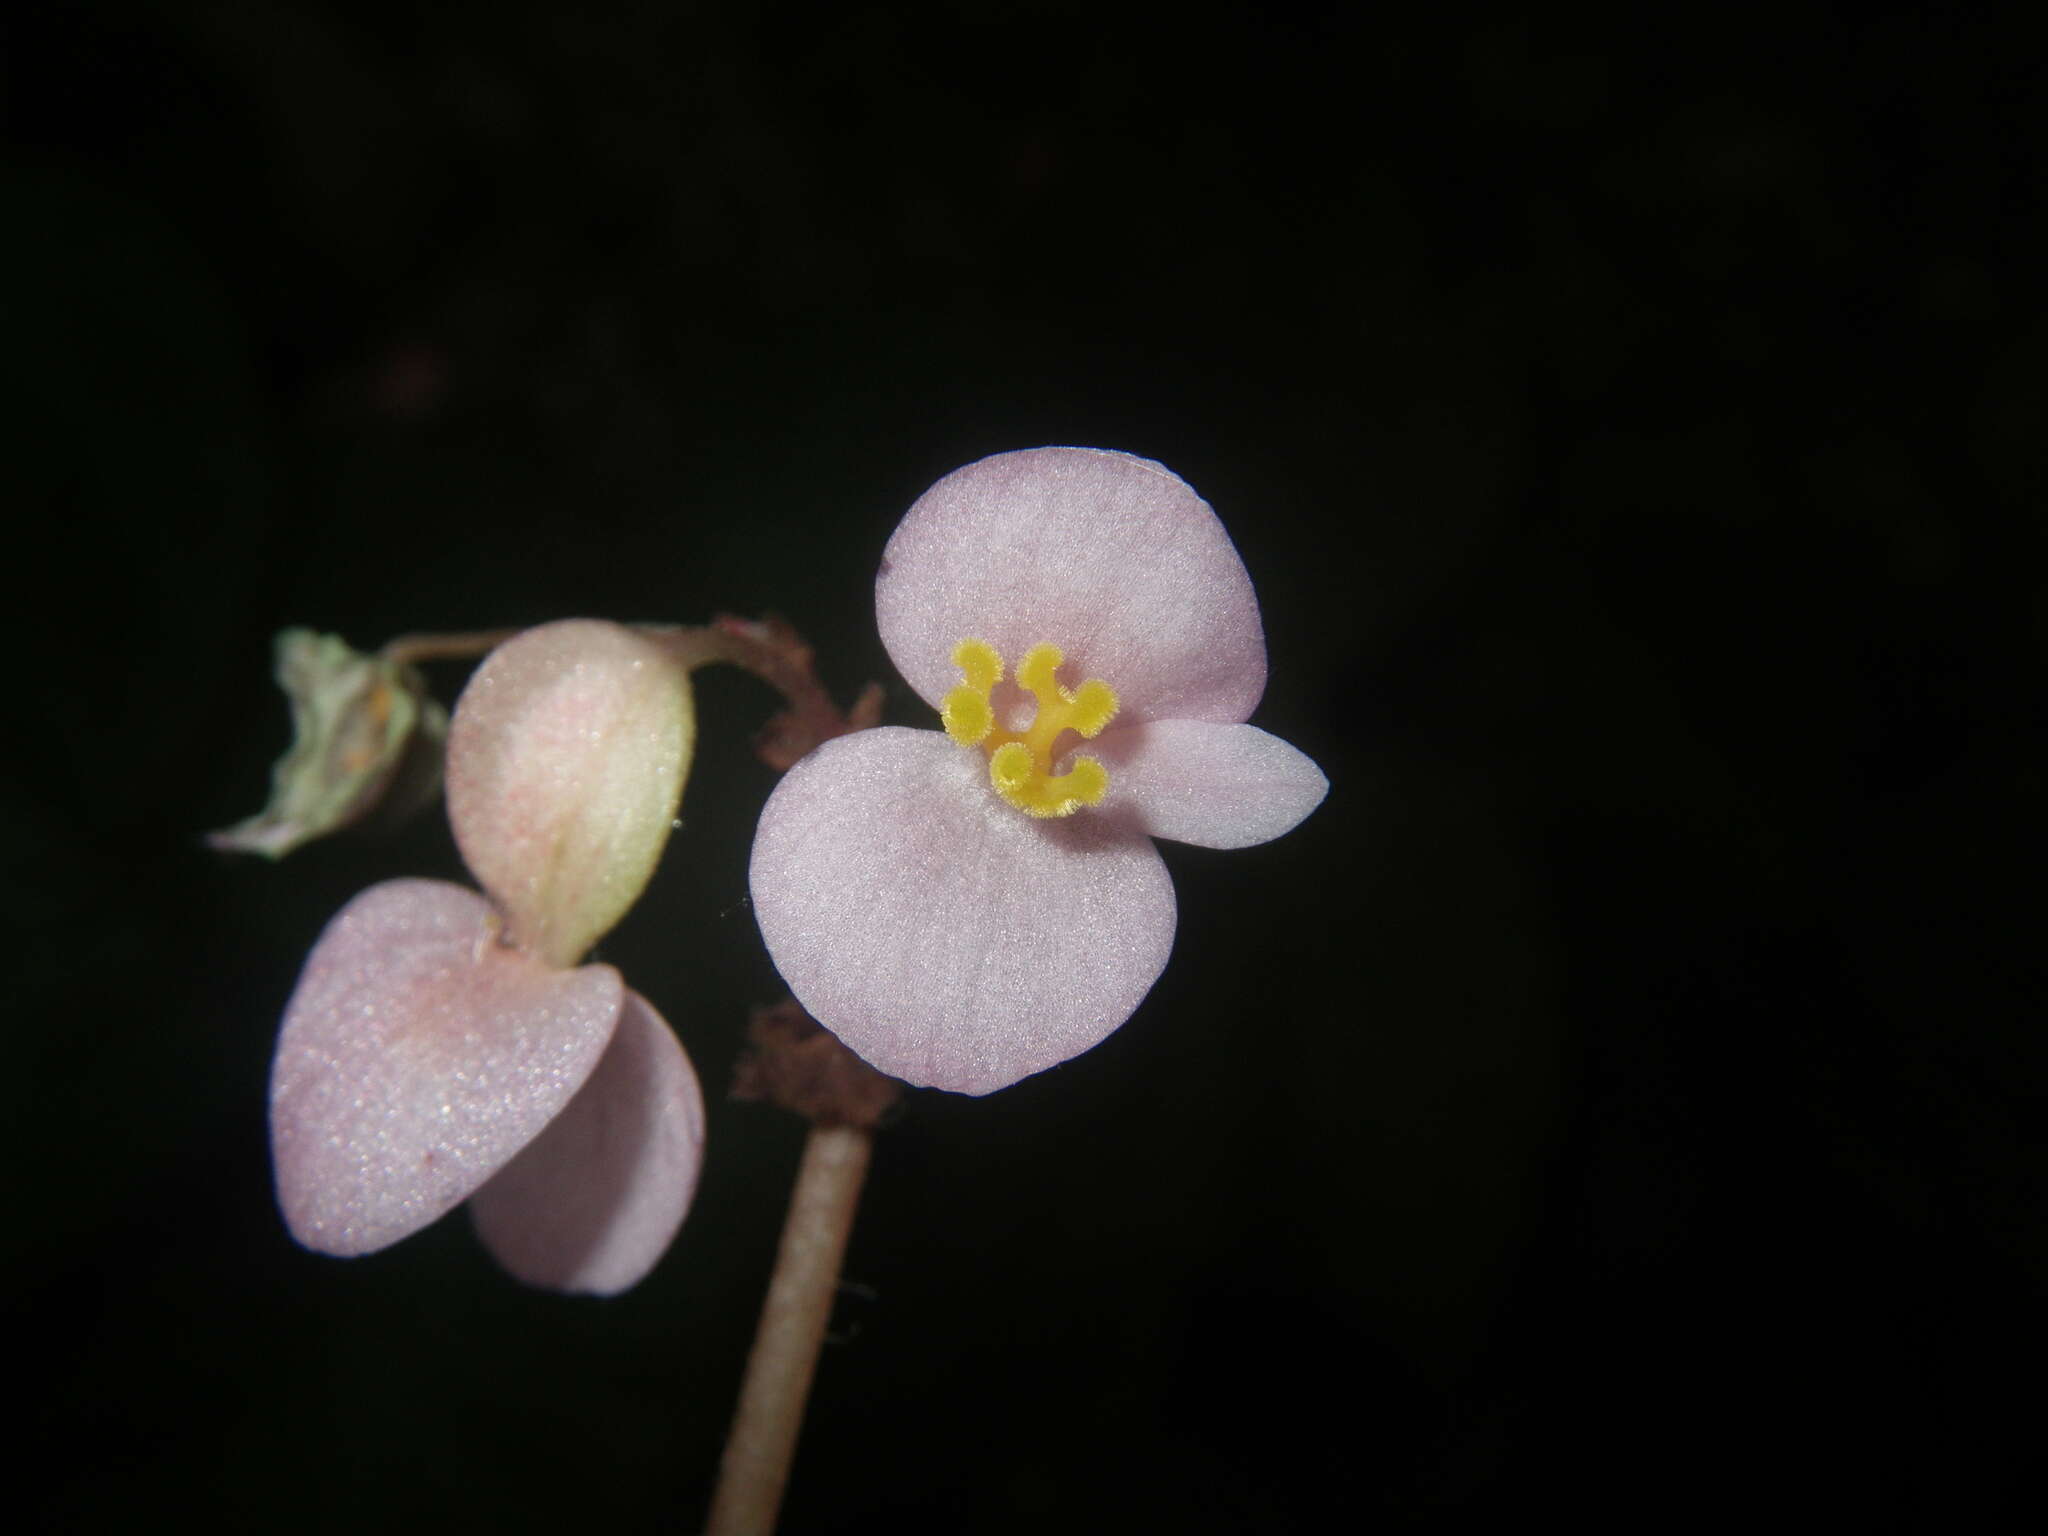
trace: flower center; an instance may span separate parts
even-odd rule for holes
[[[1102,801],[1109,782],[1106,769],[1093,757],[1076,758],[1065,774],[1052,774],[1055,743],[1067,730],[1089,740],[1107,726],[1119,707],[1115,693],[1103,680],[1091,679],[1070,691],[1055,679],[1064,654],[1049,642],[1031,646],[1017,666],[1014,681],[1038,701],[1033,721],[1021,731],[1004,730],[996,721],[989,694],[1003,676],[1003,662],[993,645],[970,637],[957,644],[951,658],[964,680],[947,694],[940,713],[949,738],[964,746],[979,746],[988,755],[991,784],[1007,803],[1034,817],[1062,817]]]

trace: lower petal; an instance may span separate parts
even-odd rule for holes
[[[493,1176],[569,1103],[604,1053],[622,1006],[625,991],[617,972],[604,965],[559,972],[497,941],[497,919],[487,900],[472,890],[439,881],[398,879],[363,891],[331,921],[311,952],[286,1011],[271,1075],[272,1150],[280,1207],[294,1237],[310,1249],[340,1257],[377,1251],[432,1223]]]
[[[1085,811],[1055,822],[1027,817],[992,791],[983,757],[934,732],[883,727],[830,741],[789,771],[764,809],[752,853],[751,884],[756,915],[776,966],[804,1008],[874,1067],[909,1082],[981,1095],[1092,1048],[1127,1019],[1164,968],[1176,922],[1171,880],[1149,839]]]
[[[1329,781],[1313,761],[1290,744],[1255,727],[1173,719],[1108,731],[1085,749],[1108,769],[1110,788],[1102,813],[1148,835],[1218,849],[1239,849],[1268,841],[1290,831],[1322,802]]]
[[[640,1281],[672,1243],[692,1200],[702,1160],[705,1114],[698,1079],[674,1032],[645,999],[629,990],[613,1040],[585,1086],[553,1122],[470,1200],[478,1235],[505,1268],[525,1283],[563,1292],[615,1295]]]

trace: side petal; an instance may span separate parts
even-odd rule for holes
[[[447,811],[468,868],[505,911],[514,939],[560,968],[572,965],[625,913],[645,887],[670,832],[694,745],[694,715],[687,672],[667,651],[621,624],[569,619],[525,631],[495,649],[471,678],[458,702],[449,735],[446,768]]]
[[[629,990],[614,1039],[583,1089],[544,1131],[471,1198],[470,1208],[480,1238],[505,1268],[526,1284],[568,1292],[612,1296],[637,1284],[669,1248],[692,1201],[702,1162],[704,1111],[698,1078],[671,1028],[644,998]]]
[[[1278,838],[1306,818],[1324,799],[1329,782],[1315,763],[1289,743],[1253,726],[1174,720],[1110,730],[1081,750],[1095,756],[1110,773],[1109,795],[1102,813],[1148,835],[1218,849],[1239,849]]]
[[[332,920],[312,950],[286,1011],[270,1080],[270,1124],[278,1200],[291,1234],[306,1247],[340,1257],[377,1251],[432,1223],[496,1173],[570,1102],[602,1056],[624,1002],[619,974],[605,965],[561,973],[497,941],[497,917],[480,894],[442,881],[396,880],[366,889]]]
[[[893,661],[918,694],[936,709],[960,677],[950,658],[957,641],[974,636],[992,644],[1011,668],[1034,643],[1051,642],[1064,650],[1069,681],[1100,678],[1118,693],[1126,721],[1179,718],[1234,722],[1250,716],[1267,678],[1264,636],[1252,583],[1228,535],[1208,505],[1186,483],[1155,462],[1107,450],[1051,447],[994,455],[943,477],[912,506],[889,540],[877,580],[878,628]]]
[[[1006,1086],[1096,1045],[1130,1016],[1165,965],[1176,921],[1170,878],[1149,839],[1085,813],[1054,822],[1029,818],[1000,801],[988,783],[984,758],[935,732],[882,727],[829,741],[787,773],[764,808],[752,852],[750,878],[756,918],[780,973],[803,1006],[869,1064],[912,1083],[979,1095]]]

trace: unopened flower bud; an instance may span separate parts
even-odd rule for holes
[[[694,747],[694,712],[686,668],[660,645],[623,625],[570,619],[526,631],[497,648],[476,671],[458,702],[448,742],[447,795],[451,823],[466,864],[505,915],[509,940],[558,967],[571,966],[623,916],[644,889],[671,829]]]
[[[413,668],[353,650],[338,636],[291,628],[276,635],[274,676],[292,705],[294,741],[273,769],[270,800],[261,813],[231,827],[206,834],[210,846],[278,858],[307,842],[359,821],[378,809],[400,814],[427,800],[439,782],[441,750],[449,726],[445,710],[427,694],[423,680]]]

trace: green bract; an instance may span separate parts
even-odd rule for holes
[[[275,678],[289,698],[293,718],[294,742],[273,768],[271,798],[262,813],[207,837],[212,846],[278,858],[307,842],[358,821],[379,808],[406,809],[430,795],[438,776],[440,749],[449,725],[445,711],[425,693],[422,680],[412,668],[352,650],[339,636],[289,628],[275,639]]]

